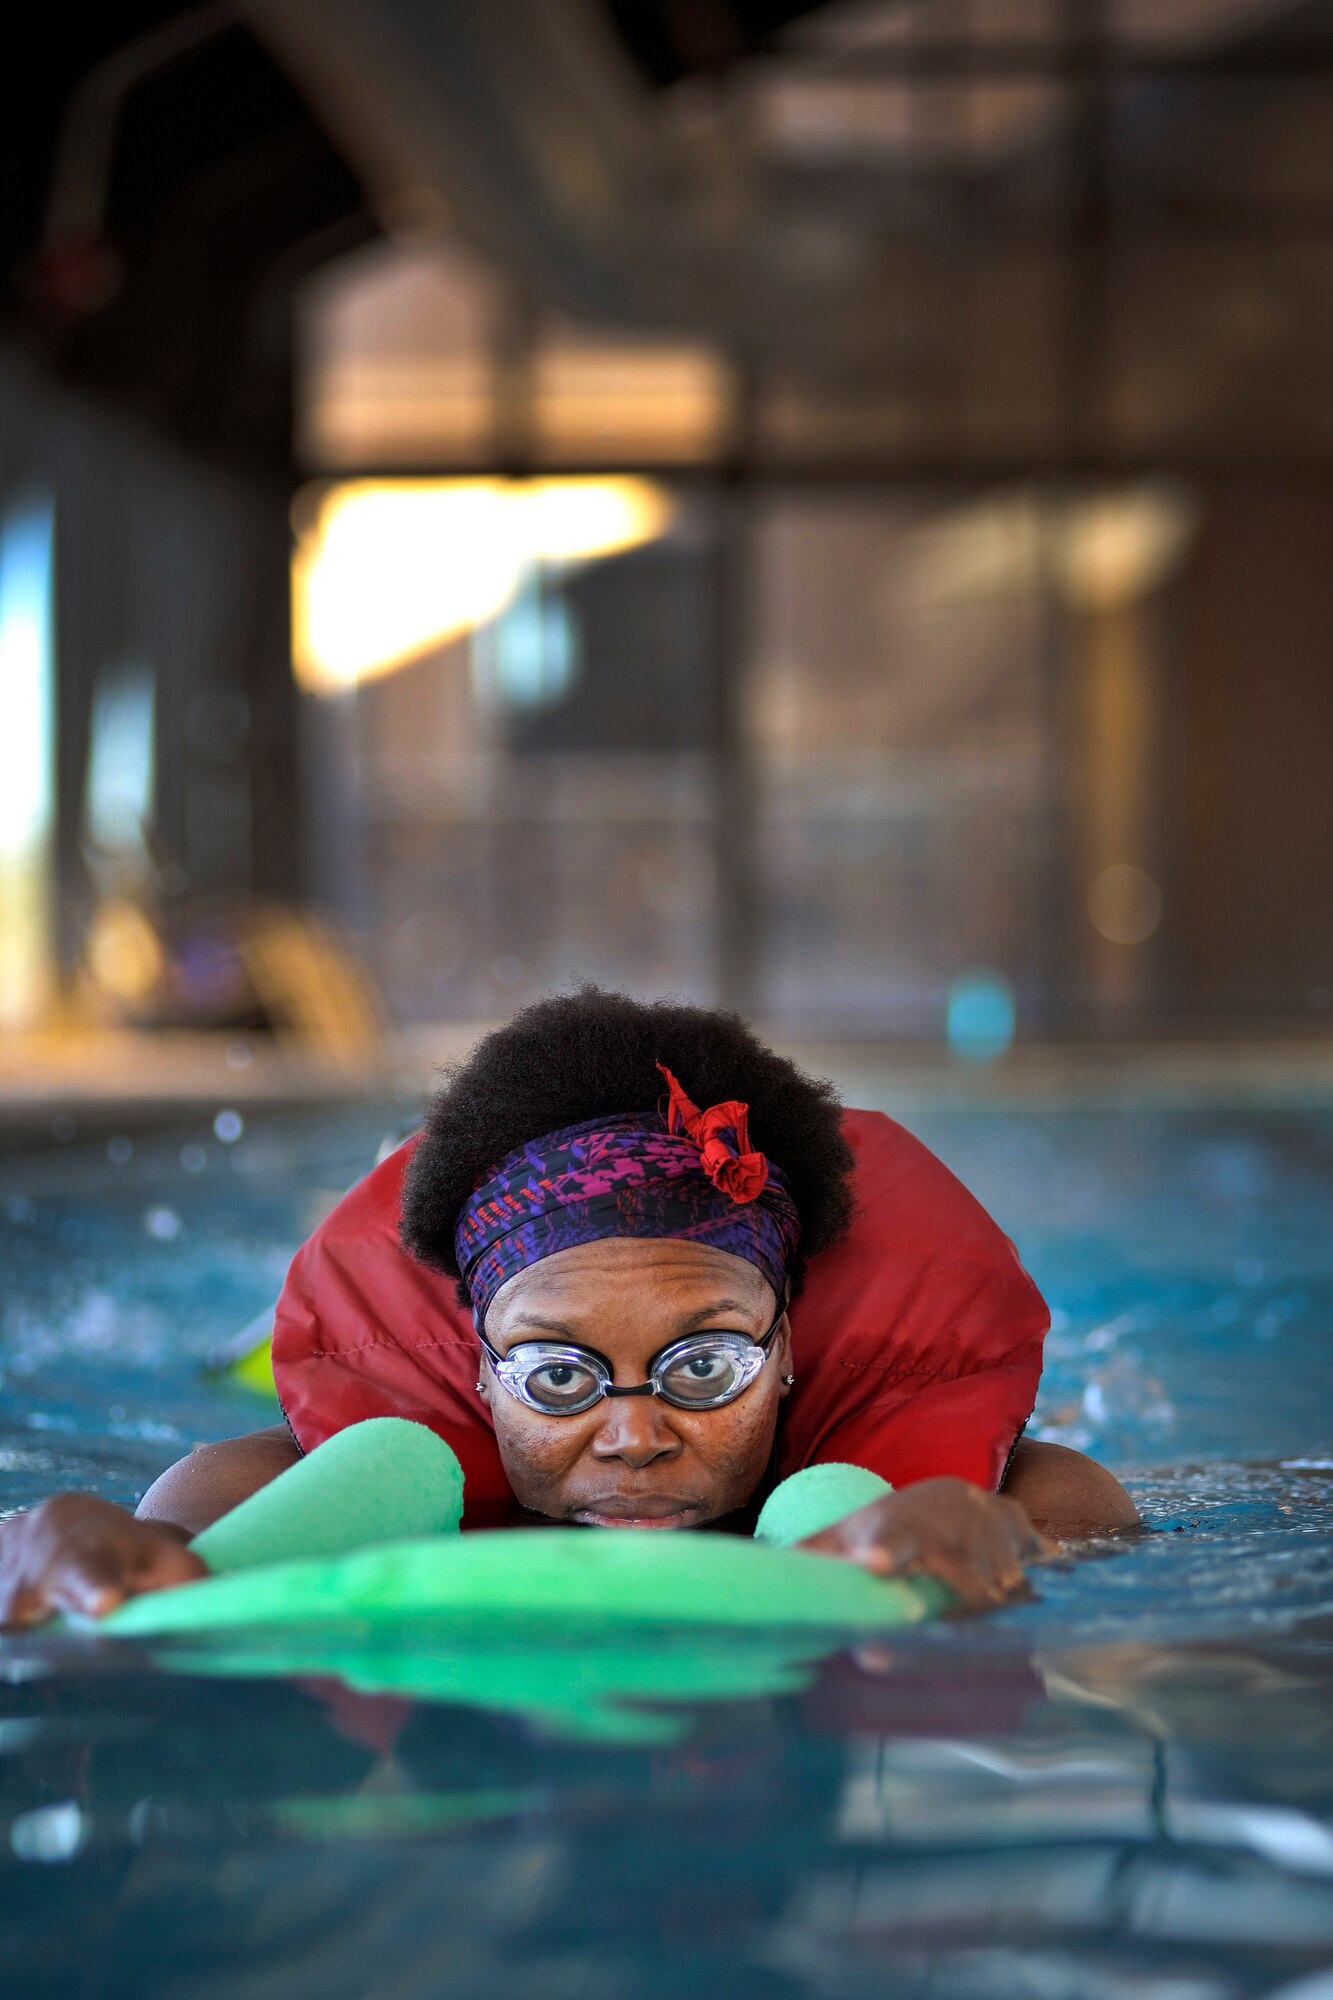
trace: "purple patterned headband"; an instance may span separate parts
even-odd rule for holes
[[[456,1225],[455,1244],[461,1273],[480,1326],[497,1291],[515,1273],[565,1248],[610,1237],[684,1238],[740,1256],[759,1269],[780,1301],[800,1234],[799,1217],[783,1176],[763,1155],[749,1150],[746,1107],[733,1101],[699,1112],[665,1069],[671,1095],[667,1128],[650,1129],[640,1115],[592,1119],[546,1135],[512,1152],[470,1197]]]

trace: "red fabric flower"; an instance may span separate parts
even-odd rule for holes
[[[748,1130],[748,1105],[735,1100],[724,1101],[703,1111],[689,1098],[671,1071],[659,1062],[658,1067],[669,1088],[668,1130],[674,1135],[684,1132],[700,1146],[702,1167],[709,1180],[738,1205],[755,1200],[768,1181],[768,1164],[764,1154],[750,1149]]]

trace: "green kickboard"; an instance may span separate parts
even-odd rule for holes
[[[878,1579],[849,1564],[794,1550],[769,1548],[724,1535],[621,1530],[505,1530],[395,1542],[341,1557],[280,1562],[133,1599],[101,1621],[101,1629],[125,1637],[261,1626],[272,1628],[354,1619],[363,1626],[401,1627],[418,1621],[518,1615],[534,1623],[607,1622],[739,1627],[842,1627],[865,1631],[918,1622],[939,1606],[940,1595],[917,1582]]]

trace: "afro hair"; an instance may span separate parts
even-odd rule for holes
[[[842,1132],[838,1099],[831,1084],[812,1079],[760,1041],[737,1014],[667,1001],[648,1003],[590,985],[532,1004],[482,1040],[468,1059],[448,1074],[433,1101],[406,1176],[400,1233],[405,1250],[431,1268],[459,1277],[454,1241],[456,1218],[470,1195],[511,1151],[550,1132],[596,1117],[638,1113],[655,1120],[664,1090],[656,1064],[664,1062],[701,1106],[733,1098],[748,1103],[750,1140],[784,1173],[801,1220],[801,1243],[791,1279],[798,1289],[807,1260],[835,1242],[852,1221],[852,1154]]]

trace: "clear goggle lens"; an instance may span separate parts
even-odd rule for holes
[[[517,1387],[525,1400],[553,1414],[578,1413],[600,1398],[605,1375],[585,1360],[560,1356],[540,1360],[534,1367],[519,1358],[525,1351],[521,1349],[508,1356],[500,1371],[506,1386],[516,1386],[511,1380],[511,1364],[518,1360]]]
[[[649,1378],[654,1393],[680,1408],[709,1409],[728,1403],[750,1386],[764,1366],[768,1350],[743,1334],[705,1333],[675,1344],[656,1358]],[[503,1385],[531,1407],[551,1415],[583,1413],[611,1388],[611,1376],[603,1362],[578,1349],[534,1342],[521,1344],[493,1366]]]
[[[762,1366],[766,1354],[750,1342],[729,1342],[714,1338],[689,1344],[686,1350],[664,1356],[653,1376],[661,1394],[682,1407],[708,1407],[729,1401],[747,1387]]]

